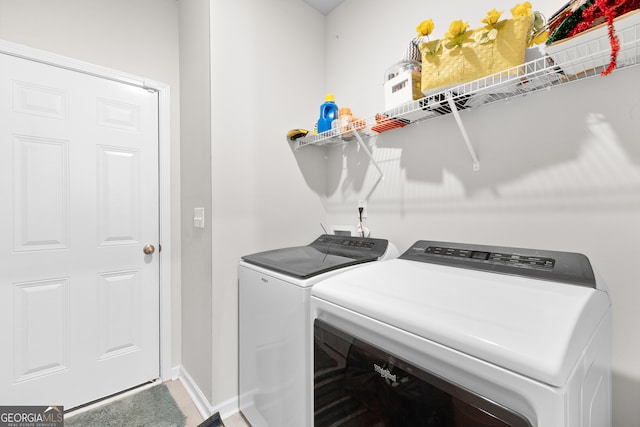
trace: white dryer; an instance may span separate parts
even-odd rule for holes
[[[398,257],[398,250],[386,240],[345,236],[322,235],[306,246],[277,249],[245,256],[239,262],[239,407],[244,416],[253,427],[310,427],[308,414],[311,410],[310,380],[309,373],[312,369],[312,360],[309,348],[312,343],[309,308],[310,293],[313,285],[340,272],[380,260]]]
[[[611,423],[611,313],[609,296],[601,280],[597,280],[588,258],[582,254],[438,242],[418,241],[398,259],[370,265],[328,279],[312,288],[311,311],[315,342],[308,350],[314,352],[314,410],[310,414],[316,426],[424,426],[609,427]]]

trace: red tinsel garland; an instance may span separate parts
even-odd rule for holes
[[[596,19],[603,16],[606,18],[611,49],[611,58],[607,69],[600,74],[605,76],[611,73],[617,65],[617,56],[620,49],[619,40],[615,33],[615,29],[613,23],[614,18],[618,16],[640,7],[640,0],[596,0],[593,4],[584,10],[582,16],[583,19],[567,36],[573,36],[582,32],[590,28]]]
[[[617,65],[617,55],[620,48],[619,41],[618,37],[615,34],[615,29],[613,23],[613,21],[616,15],[615,7],[607,7],[607,0],[596,0],[596,4],[605,15],[607,19],[608,33],[611,47],[611,51],[610,62],[606,70],[601,73],[602,76],[605,76],[609,74],[614,70]]]

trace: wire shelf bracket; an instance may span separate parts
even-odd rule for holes
[[[446,98],[452,113],[455,119],[461,133],[473,162],[473,171],[479,171],[480,167],[480,163],[474,148],[471,142],[465,127],[460,116],[458,109],[454,101],[452,92],[447,90],[446,94]]]
[[[354,129],[353,132],[357,140],[359,145],[365,152],[369,157],[371,161],[377,170],[380,176],[380,180],[384,180],[384,174],[381,169],[380,167],[374,158],[371,152],[366,145],[363,140],[358,131]]]

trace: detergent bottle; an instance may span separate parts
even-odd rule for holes
[[[325,99],[325,103],[322,104],[320,108],[320,116],[318,122],[318,133],[324,132],[332,129],[332,122],[338,119],[338,107],[335,103],[333,94],[327,94]]]

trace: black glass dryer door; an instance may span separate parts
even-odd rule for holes
[[[531,423],[519,414],[408,363],[389,353],[353,337],[316,318],[314,325],[314,427],[340,426],[345,427],[531,427]]]

